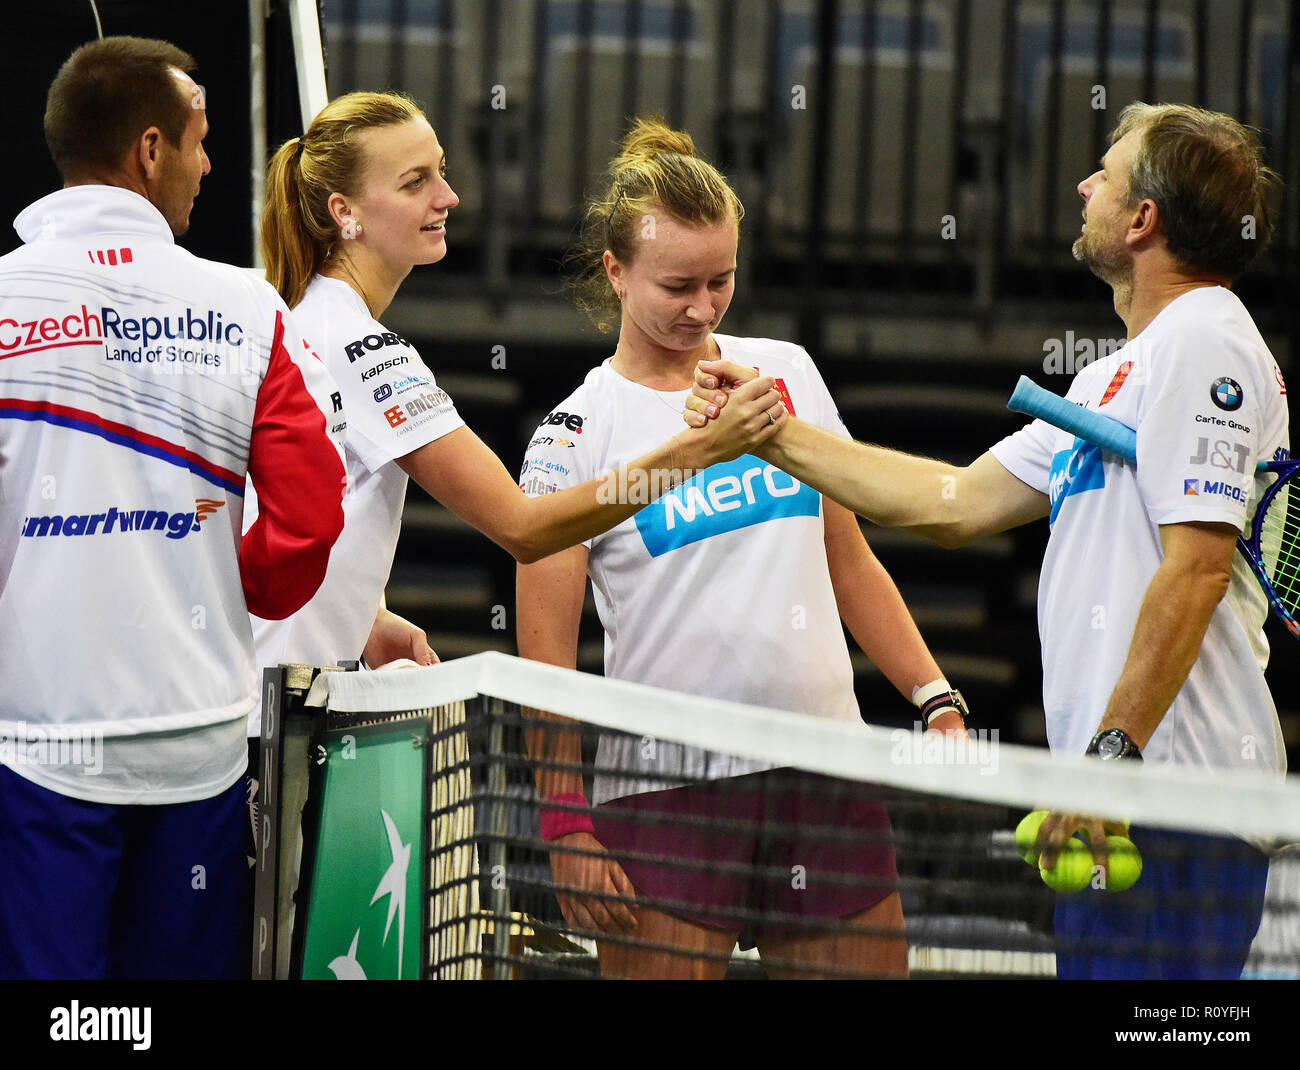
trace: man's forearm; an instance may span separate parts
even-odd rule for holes
[[[1109,701],[1099,729],[1119,728],[1126,732],[1140,749],[1144,749],[1187,678],[1197,658],[1212,615],[1226,589],[1226,577],[1200,572],[1188,572],[1166,558],[1151,580],[1142,604],[1124,668]]]
[[[968,537],[963,528],[962,470],[946,463],[848,440],[793,417],[776,437],[756,451],[759,456],[872,522],[888,527],[908,529],[946,545],[957,545]]]

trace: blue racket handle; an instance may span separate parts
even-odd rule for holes
[[[1131,463],[1137,463],[1137,436],[1135,431],[1119,421],[1075,404],[1039,386],[1026,377],[1021,375],[1008,403],[1008,408],[1039,419],[1097,445]]]

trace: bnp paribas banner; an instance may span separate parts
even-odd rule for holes
[[[420,905],[427,890],[423,882],[425,852],[423,782],[424,748],[413,744],[412,730],[396,729],[348,734],[327,743],[318,841],[309,901],[303,963],[304,979],[419,979],[422,942]]]

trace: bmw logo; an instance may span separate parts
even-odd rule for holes
[[[1214,382],[1211,388],[1210,395],[1212,402],[1219,408],[1226,411],[1235,411],[1241,407],[1244,397],[1242,387],[1234,380],[1227,377],[1221,377]]]

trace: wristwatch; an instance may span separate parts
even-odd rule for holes
[[[1121,729],[1114,728],[1099,731],[1092,739],[1085,753],[1089,756],[1094,756],[1104,761],[1128,759],[1140,762],[1143,760],[1140,750],[1130,737]]]
[[[923,730],[928,730],[932,719],[950,708],[955,708],[965,725],[969,720],[970,714],[966,703],[960,692],[954,688],[931,698],[920,707],[920,716]]]

